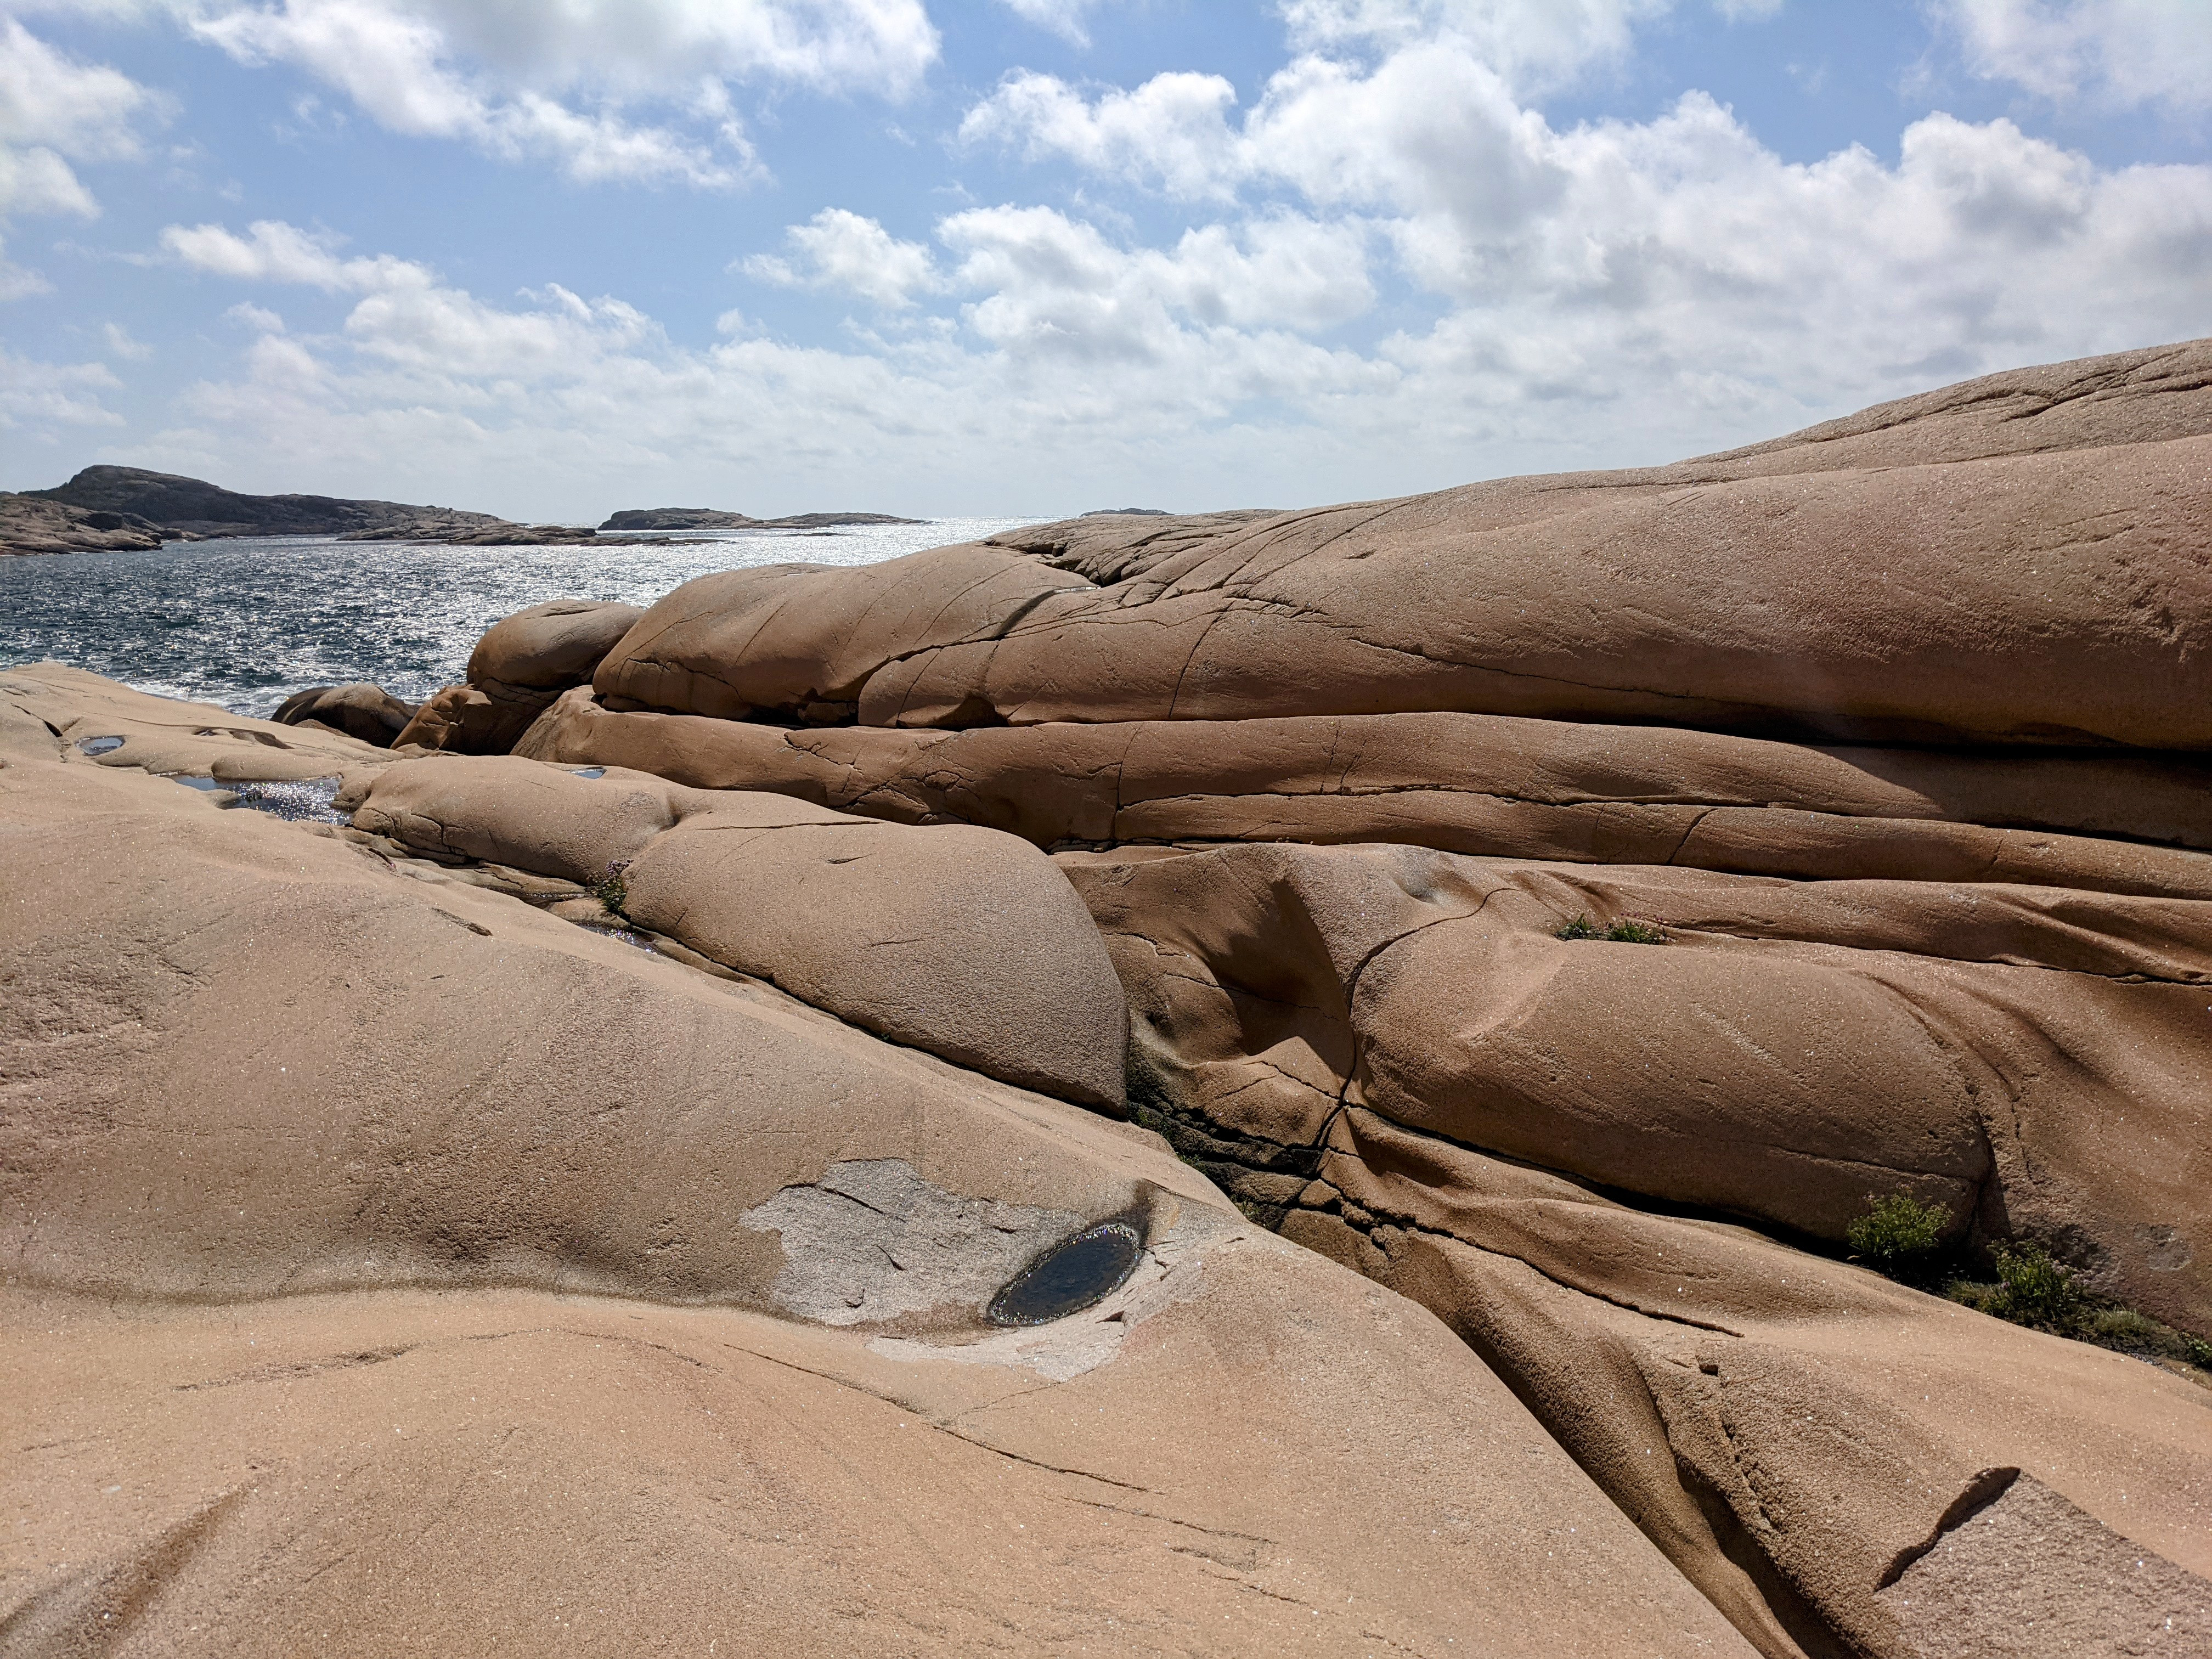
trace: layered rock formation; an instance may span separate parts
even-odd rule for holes
[[[299,1468],[341,1398],[416,1401],[447,1450],[378,1478],[456,1491],[464,1540],[515,1522],[463,1477],[493,1458],[448,1400],[495,1384],[462,1340],[546,1336],[544,1297],[582,1287],[619,1299],[519,1357],[491,1419],[548,1436],[599,1385],[635,1389],[644,1491],[680,1541],[616,1577],[651,1632],[728,1535],[654,1469],[707,1471],[741,1534],[804,1512],[789,1576],[744,1580],[773,1651],[791,1598],[872,1508],[752,1409],[734,1426],[796,1491],[769,1510],[690,1416],[788,1383],[903,1505],[966,1551],[930,1624],[901,1571],[858,1575],[852,1650],[1240,1651],[1242,1645],[1431,1652],[1758,1652],[1778,1659],[2195,1652],[2212,1644],[2211,1373],[2212,1131],[2212,341],[1994,376],[1730,454],[1633,472],[1510,481],[1322,513],[1094,516],[855,569],[790,565],[703,576],[639,615],[566,601],[509,618],[386,751],[313,728],[230,724],[52,670],[0,678],[23,723],[0,788],[38,868],[161,862],[160,892],[64,880],[10,914],[34,1007],[126,1041],[18,1060],[37,1152],[7,1166],[18,1279],[64,1300],[25,1308],[104,1362],[125,1340],[77,1292],[223,1298],[312,1291],[270,1358],[212,1364],[210,1327],[170,1317],[167,1416],[119,1381],[94,1443],[134,1468],[166,1433],[208,1432],[192,1395],[312,1375],[316,1406],[273,1455]],[[169,1573],[178,1617],[238,1588],[286,1526],[360,1540],[298,1498],[260,1498],[264,1532],[178,1503],[10,1616],[83,1621]],[[1905,1200],[1955,1272],[2024,1261],[2157,1364],[2002,1321],[1847,1261],[1855,1223]],[[1020,1421],[1021,1475],[1109,1518],[1081,1537],[971,1497],[935,1437]],[[132,769],[296,778],[320,763],[349,824],[254,824]],[[1007,1326],[1049,1245],[1138,1266],[1088,1312]],[[423,1581],[477,1611],[513,1606],[498,1563]],[[996,1516],[1085,1580],[1073,1599],[985,1533]],[[289,995],[309,1041],[222,1023]],[[596,1528],[626,1524],[605,1484],[558,1491]],[[118,942],[93,975],[64,966],[72,926]],[[306,1555],[261,1583],[323,1607]],[[1032,1393],[962,1393],[1011,1360]],[[933,1439],[874,1432],[887,1400]],[[91,1431],[47,1389],[53,1437]]]
[[[2132,1361],[2013,1329],[1833,1261],[1874,1200],[1905,1194],[1929,1207],[1964,1261],[2022,1242],[2051,1252],[2088,1292],[2212,1335],[2204,1010],[2212,885],[2205,656],[2212,345],[2199,343],[1993,377],[1747,450],[1643,472],[1520,480],[1325,513],[1091,517],[851,571],[784,566],[701,578],[657,605],[516,743],[516,754],[565,766],[632,767],[698,789],[772,791],[900,823],[995,828],[1053,852],[1102,927],[1132,1002],[1133,1103],[1257,1218],[1426,1304],[1466,1336],[1749,1639],[1770,1654],[2002,1651],[1931,1613],[1952,1592],[1907,1588],[1929,1563],[2034,1528],[2084,1651],[2130,1620],[2100,1599],[2132,1499],[2089,1491],[2068,1446],[2092,1419],[2122,1447],[2205,1433],[2205,1395]],[[1884,1496],[1939,1489],[1944,1511],[1883,1513]]]
[[[162,527],[135,514],[80,507],[28,495],[0,491],[0,556],[98,551],[149,550],[159,548],[167,538]]]
[[[1508,481],[1395,501],[1255,517],[1079,520],[852,570],[757,569],[705,576],[669,595],[601,665],[594,684],[605,698],[725,718],[850,702],[866,726],[934,727],[1452,710],[1869,739],[2192,749],[2212,744],[2203,494],[2209,349],[2199,344],[2009,376],[1749,451],[1644,471]]]

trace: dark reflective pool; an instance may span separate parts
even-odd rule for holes
[[[986,1311],[993,1323],[1011,1326],[1038,1325],[1066,1316],[1101,1301],[1127,1281],[1142,1251],[1142,1241],[1134,1227],[1124,1222],[1109,1221],[1075,1234],[1039,1256],[997,1293]]]
[[[110,753],[124,746],[125,739],[118,736],[100,736],[79,740],[77,746],[85,755],[95,757]]]

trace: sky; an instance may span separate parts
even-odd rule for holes
[[[44,488],[103,460],[195,475],[239,489],[380,497],[586,524],[624,507],[1050,516],[1102,507],[1284,507],[1395,495],[1497,476],[1663,462],[1773,436],[1887,398],[1998,369],[2212,334],[2212,0],[0,0],[0,489]]]

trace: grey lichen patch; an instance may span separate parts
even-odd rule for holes
[[[928,1182],[902,1159],[847,1160],[832,1164],[817,1182],[787,1187],[738,1218],[749,1229],[778,1232],[786,1261],[769,1289],[778,1306],[799,1317],[828,1325],[885,1324],[926,1316],[953,1314],[979,1319],[990,1297],[1051,1244],[1081,1225],[1084,1218],[1074,1212],[1028,1207],[946,1192]]]

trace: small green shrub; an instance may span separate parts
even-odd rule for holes
[[[2065,1334],[2083,1324],[2087,1310],[2085,1295],[2069,1271],[2034,1243],[2024,1243],[2015,1248],[2000,1248],[1993,1254],[1999,1280],[1997,1296],[2004,1306],[2002,1316],[2015,1322]]]
[[[1630,919],[1620,919],[1601,927],[1592,921],[1586,913],[1578,914],[1555,931],[1555,937],[1562,940],[1601,939],[1610,942],[1651,945],[1665,944],[1668,936],[1660,927]]]
[[[1879,1272],[1893,1277],[1910,1277],[1934,1259],[1947,1217],[1942,1209],[1921,1204],[1907,1194],[1899,1192],[1875,1201],[1869,1212],[1849,1224],[1846,1236],[1855,1256]]]
[[[627,864],[610,865],[605,878],[592,886],[590,890],[606,909],[618,915],[623,915],[627,899],[627,893],[623,873]]]

